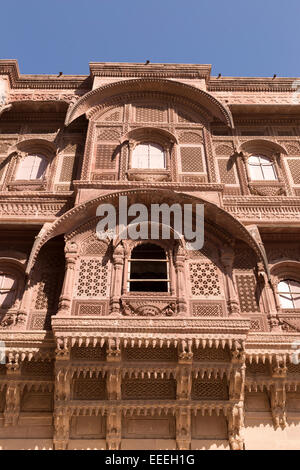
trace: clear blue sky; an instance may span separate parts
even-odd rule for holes
[[[236,76],[272,76],[276,73],[280,76],[300,76],[299,38],[300,20],[300,0],[110,0],[3,0],[1,4],[0,57],[4,59],[18,59],[21,73],[40,73],[89,74],[88,63],[92,61],[129,62],[143,62],[147,59],[153,62],[210,63],[213,67],[213,74]]]

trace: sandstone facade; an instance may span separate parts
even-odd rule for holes
[[[296,363],[300,339],[300,93],[297,78],[250,78],[212,77],[210,65],[91,63],[89,76],[21,75],[15,60],[1,60],[0,67],[0,337],[6,358],[0,366],[0,448],[5,449],[300,449],[300,366]],[[129,203],[205,204],[205,243],[202,250],[188,250],[184,240],[99,240],[96,235],[96,210],[100,203],[117,205],[119,196],[127,196]],[[146,259],[144,267],[137,260]]]

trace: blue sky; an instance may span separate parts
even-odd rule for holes
[[[276,73],[280,76],[300,76],[299,38],[300,10],[300,0],[148,0],[13,0],[3,0],[2,5],[0,36],[0,57],[4,59],[18,59],[21,73],[40,73],[89,74],[88,63],[92,61],[127,62],[144,62],[147,58],[152,62],[208,63],[213,65],[212,73],[233,76],[272,76]]]

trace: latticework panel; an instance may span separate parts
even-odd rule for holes
[[[156,361],[158,362],[173,361],[177,361],[177,351],[174,347],[166,348],[167,347],[159,348],[152,348],[127,348],[123,350],[123,359],[126,361],[148,361],[152,362]]]
[[[75,379],[73,383],[73,400],[105,400],[107,396],[106,391],[106,381],[103,379],[98,378],[98,379],[86,377],[87,378],[83,378]]]
[[[193,144],[201,144],[203,141],[202,136],[195,132],[182,132],[179,137],[179,141],[180,143]]]
[[[177,110],[178,122],[183,123],[197,122],[193,118],[183,111],[181,110]]]
[[[119,141],[120,137],[120,133],[119,129],[109,128],[100,128],[98,131],[98,140],[104,141],[117,142]]]
[[[192,383],[192,390],[191,395],[193,400],[228,400],[228,388],[226,379],[220,380],[210,379],[204,380],[206,379],[194,379]]]
[[[129,400],[140,399],[147,400],[151,400],[176,399],[176,381],[173,379],[161,379],[126,379],[122,381],[122,399]]]
[[[240,308],[242,312],[248,312],[248,313],[260,311],[259,305],[257,299],[257,292],[256,279],[254,275],[248,274],[250,275],[236,275],[238,293],[239,297],[240,304]]]
[[[35,308],[38,310],[48,310],[46,309],[54,310],[56,306],[58,299],[58,294],[57,296],[58,288],[58,279],[54,276],[52,272],[45,272],[41,274],[41,279],[38,285],[37,294],[36,292]]]
[[[207,316],[218,317],[223,315],[223,312],[222,305],[209,303],[210,304],[198,303],[193,303],[192,306],[192,312],[193,316]]]
[[[221,145],[216,145],[215,150],[216,155],[224,155],[229,156],[233,154],[233,149],[232,145],[226,144],[219,144]]]
[[[105,361],[106,357],[105,348],[103,347],[92,347],[88,346],[90,347],[73,347],[71,350],[71,359],[76,360],[101,361]]]
[[[74,155],[65,155],[64,157],[63,155],[61,170],[59,178],[59,182],[73,181],[72,180],[73,172],[75,157]]]
[[[288,367],[288,373],[293,374],[300,374],[300,364],[297,364],[289,363],[287,367]]]
[[[80,264],[79,274],[77,284],[77,297],[86,297],[90,298],[101,297],[106,297],[108,288],[108,265],[103,263],[103,259],[88,258],[84,259],[81,259]]]
[[[196,347],[193,351],[193,357],[194,361],[200,361],[204,362],[209,361],[222,362],[226,362],[231,360],[231,357],[230,352],[228,348],[223,349],[219,348],[218,349],[214,348],[203,348],[205,349],[200,348],[196,349]]]
[[[258,363],[259,364],[253,363],[247,363],[246,366],[246,374],[249,375],[269,375],[270,372],[268,367],[266,364]]]
[[[139,122],[166,122],[167,120],[167,114],[166,110],[161,107],[150,105],[144,105],[140,106],[136,106],[136,121]]]
[[[235,174],[234,169],[234,168],[229,160],[225,159],[218,159],[218,166],[220,178],[221,183],[228,184],[235,184],[237,183]]]
[[[116,145],[100,144],[97,147],[96,152],[95,165],[95,169],[114,169],[116,165],[116,158],[115,153],[116,149]]]
[[[293,179],[294,184],[300,184],[300,158],[298,159],[291,159],[287,160],[288,165]]]
[[[42,361],[38,362],[32,361],[26,361],[22,363],[22,373],[23,375],[32,376],[53,376],[54,370],[54,365],[53,361],[49,362],[50,361]]]
[[[188,147],[181,147],[180,151],[181,159],[181,168],[182,172],[204,172],[203,162],[202,157],[202,153],[201,146],[190,146]]]
[[[51,314],[41,313],[37,314],[32,314],[30,319],[29,328],[29,329],[34,330],[51,330]]]
[[[206,262],[191,262],[190,265],[190,272],[191,292],[193,296],[200,296],[209,297],[218,296],[221,294],[220,285],[217,266],[213,265],[212,263]]]

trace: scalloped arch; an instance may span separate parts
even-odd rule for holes
[[[95,217],[96,209],[99,204],[108,202],[113,203],[117,201],[120,196],[128,196],[129,199],[141,201],[143,196],[150,198],[152,203],[154,200],[161,201],[165,201],[169,200],[173,202],[176,200],[180,203],[195,203],[204,204],[205,218],[219,227],[222,231],[228,235],[228,241],[236,238],[242,240],[252,248],[258,257],[263,262],[266,271],[269,277],[268,264],[265,253],[258,243],[244,225],[229,213],[215,204],[202,198],[183,193],[174,193],[168,190],[143,189],[118,191],[100,196],[94,199],[85,202],[71,209],[51,224],[36,238],[27,266],[26,272],[29,273],[37,257],[39,251],[46,242],[55,236],[69,233],[91,218]]]
[[[163,92],[171,95],[180,96],[188,99],[194,103],[199,104],[210,111],[210,113],[225,123],[230,127],[233,127],[233,119],[230,110],[214,97],[208,93],[204,91],[187,84],[165,79],[131,79],[108,84],[89,92],[79,99],[74,105],[69,107],[66,117],[65,124],[67,126],[73,121],[93,107],[106,101],[114,96],[138,91]]]

